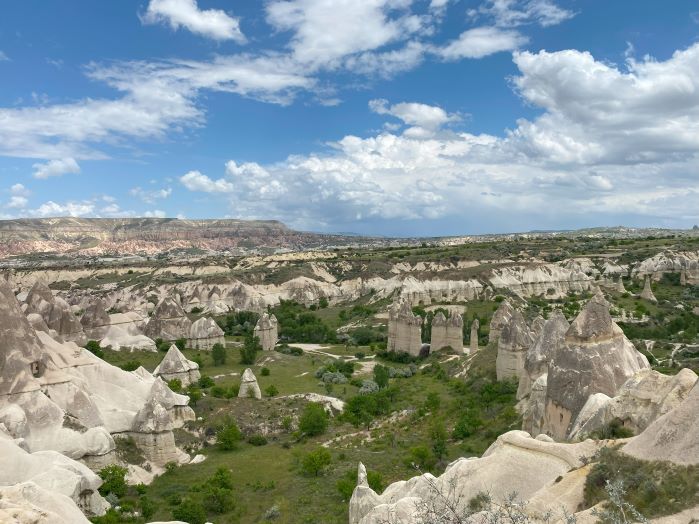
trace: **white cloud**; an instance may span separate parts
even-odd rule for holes
[[[469,15],[475,18],[483,16],[492,18],[497,26],[512,27],[533,23],[546,27],[557,25],[575,16],[574,12],[560,7],[550,0],[489,0],[477,8],[469,10]]]
[[[27,207],[28,203],[28,199],[23,196],[12,196],[9,202],[6,207],[14,209],[22,209]]]
[[[528,38],[515,30],[506,30],[495,27],[478,27],[463,32],[458,38],[441,47],[435,47],[434,52],[446,60],[456,60],[464,58],[480,58],[503,51],[512,51],[527,43]]]
[[[67,158],[55,159],[45,163],[36,163],[31,166],[35,169],[33,176],[39,179],[45,179],[51,177],[57,177],[66,174],[76,174],[80,173],[80,167],[74,158],[68,157]]]
[[[184,28],[196,34],[217,40],[233,40],[241,44],[246,42],[246,38],[241,31],[239,19],[230,16],[221,10],[216,9],[200,10],[195,0],[150,0],[147,10],[142,18],[142,22],[150,24],[164,23],[169,25],[174,30]]]
[[[164,218],[168,215],[167,214],[166,212],[161,210],[156,209],[154,210],[146,211],[143,215],[144,217],[155,218]]]
[[[10,187],[10,194],[14,196],[25,196],[25,197],[30,195],[30,191],[22,184],[20,183],[16,183]]]
[[[374,99],[369,102],[369,108],[374,112],[381,115],[391,115],[401,120],[406,124],[430,131],[434,131],[451,122],[456,122],[462,119],[458,114],[449,114],[443,109],[439,107],[420,103],[400,103],[389,106],[388,100],[382,99]]]
[[[57,203],[53,201],[48,201],[37,208],[29,211],[30,216],[44,218],[48,217],[69,216],[75,217],[90,216],[94,214],[95,208],[94,202],[90,201],[70,201],[63,204]]]
[[[172,188],[164,188],[152,190],[146,190],[138,186],[129,191],[130,194],[146,203],[152,204],[157,200],[165,199],[169,197],[172,193]]]
[[[212,193],[231,193],[234,189],[233,185],[229,182],[223,179],[213,180],[198,171],[190,171],[181,177],[180,181],[188,190],[193,191]]]

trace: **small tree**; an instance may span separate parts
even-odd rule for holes
[[[268,397],[272,397],[276,396],[279,392],[277,388],[273,383],[266,388],[265,389],[265,393]]]
[[[182,384],[180,379],[175,378],[170,380],[167,383],[169,388],[174,392],[178,393],[182,391]]]
[[[104,357],[104,353],[100,346],[98,341],[93,340],[89,340],[85,346],[85,350],[86,349],[98,357],[103,359]]]
[[[186,345],[186,339],[184,338],[180,338],[175,341],[175,343],[176,347],[181,351],[183,351],[185,349]]]
[[[192,384],[188,389],[188,395],[193,406],[196,407],[197,403],[201,398],[202,397],[201,390],[197,387],[192,387]]]
[[[121,497],[125,495],[127,491],[127,484],[125,478],[127,472],[127,468],[114,464],[112,464],[103,468],[99,471],[99,475],[103,482],[98,491],[104,496],[111,494],[117,497]]]
[[[184,498],[179,505],[178,505],[171,511],[174,519],[186,522],[190,524],[205,524],[206,520],[206,511],[200,503],[188,498]]]
[[[241,364],[251,365],[255,363],[257,352],[262,349],[260,344],[259,337],[248,334],[245,338],[244,344],[240,349],[241,360],[240,361]]]
[[[214,365],[218,366],[222,365],[226,363],[226,350],[224,346],[219,343],[215,343],[212,348],[212,357]]]
[[[388,367],[378,364],[374,368],[373,372],[374,380],[381,390],[387,387],[389,383],[389,372]]]
[[[237,425],[233,422],[230,422],[222,427],[217,433],[217,442],[220,448],[225,451],[229,451],[237,449],[239,443],[242,438],[241,432]]]
[[[308,403],[305,407],[299,421],[299,428],[306,436],[316,436],[324,433],[327,429],[329,421],[329,417],[325,410],[323,405],[319,403]]]
[[[321,447],[307,454],[302,461],[302,468],[304,473],[310,476],[317,476],[328,466],[329,466],[332,460],[330,453],[326,448]]]

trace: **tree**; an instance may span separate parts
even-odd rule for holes
[[[266,388],[265,389],[265,393],[268,397],[272,397],[276,396],[279,392],[277,388],[273,383]]]
[[[383,389],[387,387],[389,383],[389,372],[388,367],[378,364],[373,369],[374,380],[379,387],[379,388]]]
[[[219,429],[217,433],[217,442],[220,448],[225,451],[229,451],[237,449],[239,443],[242,438],[242,434],[239,428],[234,422],[230,422]]]
[[[182,351],[185,349],[186,345],[186,339],[184,338],[179,338],[181,339],[177,339],[175,342],[176,347],[181,351]]]
[[[240,349],[241,360],[240,361],[241,364],[251,365],[255,363],[257,352],[262,349],[260,343],[259,337],[248,334],[245,338],[243,346]]]
[[[299,421],[299,428],[306,436],[316,436],[324,433],[327,429],[329,421],[329,417],[323,405],[319,403],[308,403],[305,407]]]
[[[186,522],[189,524],[205,524],[206,520],[206,512],[204,508],[200,503],[188,498],[184,498],[179,505],[172,510],[172,514],[174,519]]]
[[[202,397],[201,390],[197,387],[193,387],[193,385],[190,385],[187,392],[191,402],[194,407],[196,407],[197,403],[201,398]]]
[[[110,493],[117,497],[121,497],[125,495],[127,490],[127,484],[125,478],[127,472],[127,468],[114,464],[112,464],[103,468],[99,471],[99,475],[103,482],[98,491],[104,496]]]
[[[446,454],[447,450],[447,432],[445,428],[443,420],[436,419],[432,424],[430,430],[430,434],[432,441],[432,450],[435,456],[439,459],[443,458]]]
[[[321,297],[319,301],[319,308],[324,309],[322,308],[327,308],[329,304],[328,299],[325,297]]]
[[[332,458],[329,451],[326,448],[320,447],[309,453],[302,459],[302,468],[304,473],[310,476],[318,476],[326,467],[330,465]]]
[[[215,343],[212,348],[212,357],[214,365],[218,366],[222,365],[226,363],[226,350],[224,346],[219,343]]]
[[[236,505],[232,490],[227,488],[217,487],[219,486],[210,485],[205,488],[203,499],[203,504],[206,510],[218,514],[225,513],[232,510]]]

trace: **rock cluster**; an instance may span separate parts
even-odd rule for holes
[[[278,340],[278,323],[276,317],[265,312],[259,318],[254,329],[254,336],[258,337],[263,350],[264,351],[272,351],[276,345]]]
[[[83,345],[87,341],[80,322],[67,302],[61,298],[54,296],[50,289],[41,281],[37,281],[28,293],[26,301],[26,313],[29,314],[33,313],[39,315],[43,320],[49,329],[55,331],[59,338],[59,341],[71,341],[75,342],[79,345]]]
[[[180,380],[182,386],[187,386],[192,383],[196,383],[200,379],[199,365],[195,362],[188,360],[180,351],[175,344],[172,344],[163,359],[153,372],[153,376],[160,377],[167,382],[174,379]]]
[[[180,304],[173,297],[169,296],[162,299],[157,305],[152,315],[145,328],[145,335],[152,339],[162,338],[163,340],[172,341],[179,339],[187,339],[190,333],[191,323]]]
[[[215,344],[220,344],[225,346],[224,332],[216,322],[211,317],[202,317],[192,324],[187,342],[187,346],[193,349],[211,350]]]
[[[510,319],[501,330],[498,342],[496,365],[496,373],[498,381],[510,379],[519,379],[523,372],[525,359],[529,348],[532,343],[532,335],[528,326],[521,312],[514,310]]]
[[[406,352],[413,356],[419,356],[422,347],[421,334],[422,319],[419,315],[414,315],[409,302],[401,299],[392,305],[389,311],[387,351]]]
[[[241,383],[238,395],[239,398],[252,398],[261,399],[262,395],[256,377],[250,368],[246,368],[241,379]]]
[[[463,320],[462,315],[451,310],[448,319],[440,310],[433,318],[431,325],[431,338],[430,351],[434,352],[448,347],[460,353],[463,353]]]
[[[136,312],[130,312],[128,313],[116,313],[110,315],[110,325],[105,335],[100,342],[101,347],[111,347],[111,349],[118,351],[124,349],[134,350],[138,349],[156,352],[157,350],[154,340],[144,335],[141,328],[144,324],[143,318]]]

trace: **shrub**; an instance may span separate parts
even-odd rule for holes
[[[226,363],[226,350],[224,346],[220,343],[216,343],[212,348],[212,357],[214,365],[218,366],[222,365]]]
[[[117,497],[121,497],[125,495],[128,487],[125,478],[127,472],[127,468],[114,464],[102,468],[99,472],[99,475],[103,482],[99,489],[101,495],[105,496],[110,493]]]
[[[389,381],[389,372],[388,368],[382,365],[378,364],[374,368],[373,373],[374,381],[380,389],[387,388]]]
[[[141,515],[148,521],[155,513],[156,507],[152,500],[145,496],[141,496],[139,499],[139,503]]]
[[[208,485],[204,491],[203,498],[203,505],[206,510],[213,513],[220,514],[225,513],[234,509],[236,505],[232,490],[212,485]]]
[[[364,380],[360,389],[359,390],[359,395],[365,395],[377,392],[380,390],[379,385],[375,382],[371,380]]]
[[[217,441],[219,448],[225,451],[229,451],[237,449],[239,441],[243,438],[239,428],[234,422],[230,422],[219,429],[217,433]]]
[[[248,437],[247,442],[252,445],[257,446],[263,446],[267,444],[268,442],[266,438],[262,435],[256,434]]]
[[[283,344],[275,347],[275,351],[279,352],[283,354],[286,354],[294,356],[299,356],[303,355],[303,350],[300,348],[292,346],[288,346],[288,344]]]
[[[202,375],[198,381],[198,383],[199,387],[203,389],[211,387],[215,385],[215,384],[214,380],[210,377],[205,375]]]
[[[332,460],[329,450],[319,446],[316,450],[306,454],[302,460],[302,469],[304,473],[310,476],[319,476],[330,464]]]
[[[102,359],[104,359],[104,353],[98,342],[94,340],[89,340],[85,346],[85,348],[96,356]]]
[[[354,356],[359,360],[363,359],[366,356],[364,352],[356,352]]]
[[[202,307],[196,306],[192,308],[191,308],[189,312],[194,315],[201,314],[203,311]]]
[[[221,488],[228,489],[233,489],[234,485],[233,475],[230,470],[224,467],[219,467],[211,478],[208,480],[208,484],[216,486]]]
[[[324,372],[321,378],[324,383],[329,384],[344,384],[348,382],[347,377],[341,373],[337,372]]]
[[[262,377],[263,376],[269,376],[270,374],[270,369],[266,367],[262,367],[260,371]]]
[[[169,350],[170,344],[169,342],[164,340],[161,338],[156,338],[154,342],[155,342],[157,350],[161,352],[166,352]]]
[[[429,470],[436,464],[434,458],[427,447],[423,445],[412,447],[405,459],[405,464],[410,468],[417,468],[421,470]]]
[[[610,439],[628,438],[634,436],[634,432],[629,428],[623,426],[623,422],[618,419],[613,419],[609,423],[594,431],[590,435],[591,438],[599,440]]]
[[[255,363],[257,352],[262,349],[260,344],[259,337],[250,334],[245,337],[244,345],[240,349],[240,357],[241,355],[240,364],[251,365]]]
[[[357,473],[355,469],[350,469],[337,481],[336,486],[337,490],[345,501],[349,501],[357,483]],[[384,483],[382,475],[377,471],[371,470],[367,470],[367,480],[370,487],[379,495],[384,489]]]
[[[454,439],[465,439],[473,435],[483,424],[482,420],[479,418],[475,409],[469,409],[459,418],[454,428],[452,435]]]
[[[176,346],[180,351],[184,351],[184,350],[186,347],[186,339],[184,338],[179,338],[174,342]]]
[[[176,379],[172,379],[167,382],[169,388],[174,392],[178,393],[182,391],[182,384],[180,379],[174,378]]]
[[[276,396],[279,392],[277,388],[273,383],[265,388],[265,392],[266,396],[271,397],[272,397]]]
[[[329,304],[328,299],[325,297],[321,297],[319,301],[318,307],[322,309],[327,308]]]
[[[134,464],[139,465],[145,462],[145,458],[133,437],[134,436],[122,436],[114,438],[116,454],[120,459],[129,464]]]
[[[299,428],[304,435],[311,436],[316,436],[324,433],[327,429],[329,421],[329,417],[325,410],[323,405],[319,403],[308,403],[305,407],[299,421]]]
[[[206,520],[206,511],[201,504],[189,498],[184,498],[179,505],[172,510],[172,515],[174,519],[186,522],[189,524],[205,524]]]
[[[187,393],[193,406],[195,407],[202,396],[201,390],[192,383],[188,388]]]
[[[137,360],[130,360],[120,366],[121,369],[125,371],[133,371],[137,369],[141,366],[141,362]]]

